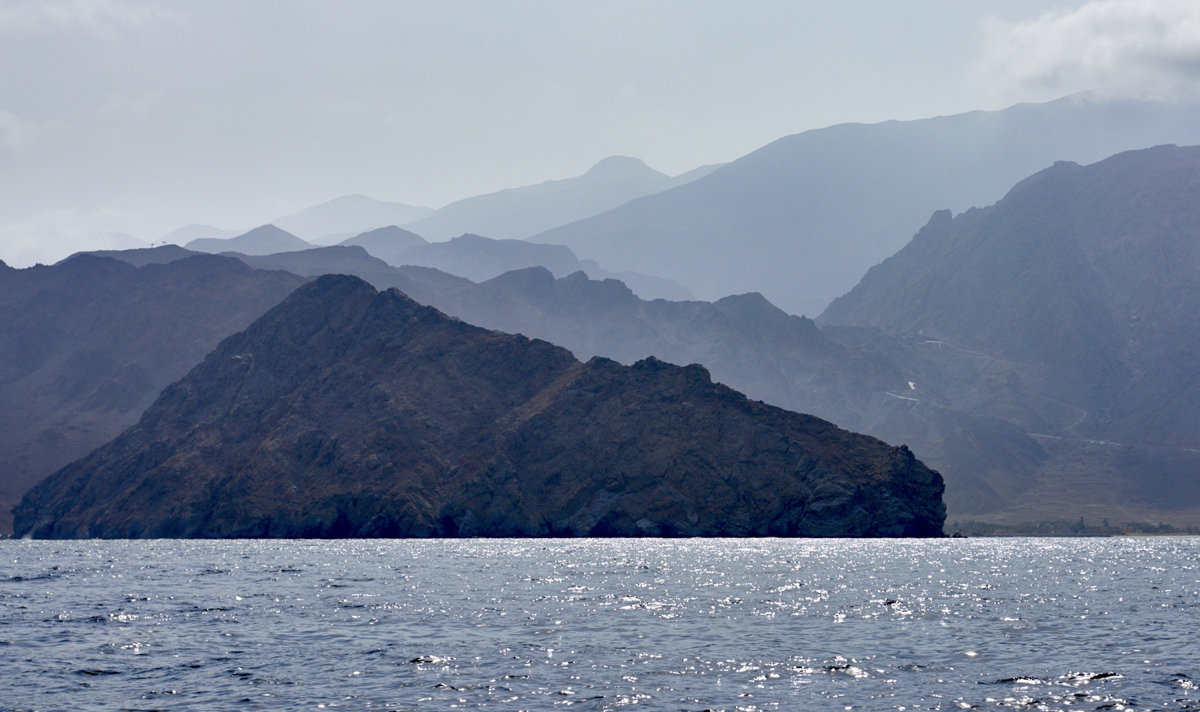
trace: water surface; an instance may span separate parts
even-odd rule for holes
[[[1200,538],[1047,539],[941,540],[543,540],[0,542],[0,710],[50,709],[712,710],[1200,709]]]

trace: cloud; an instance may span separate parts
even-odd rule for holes
[[[995,82],[998,89],[1053,95],[1089,90],[1111,98],[1172,99],[1200,97],[1200,4],[1192,0],[1092,0],[1072,10],[1045,13],[1033,21],[1009,22],[990,17],[984,21],[985,55],[981,68],[985,80]]]
[[[0,34],[25,35],[48,31],[82,32],[102,36],[114,36],[119,30],[142,29],[149,25],[175,16],[174,11],[161,5],[135,0],[11,0],[0,5]]]

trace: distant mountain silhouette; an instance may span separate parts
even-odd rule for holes
[[[559,245],[538,244],[522,240],[500,240],[469,234],[446,241],[430,243],[417,235],[393,226],[369,232],[343,241],[342,245],[361,245],[374,256],[396,267],[413,266],[429,267],[474,281],[485,281],[512,270],[541,266],[560,276],[583,270],[597,278],[618,277],[644,298],[689,299],[692,294],[673,281],[634,272],[611,273],[593,261],[580,261],[570,249]],[[315,252],[310,266],[315,267],[321,258]],[[315,274],[337,271],[332,268]],[[372,280],[370,276],[359,274],[365,279]]]
[[[411,248],[429,244],[423,237],[394,225],[390,225],[371,230],[343,240],[338,244],[346,246],[360,246],[373,256],[388,262],[393,258]]]
[[[433,241],[439,241],[469,233],[482,234],[501,239],[523,239],[548,229],[600,213],[642,196],[653,194],[698,178],[716,168],[706,166],[673,178],[649,168],[639,159],[617,156],[602,160],[582,176],[509,189],[459,200],[404,226]]]
[[[389,259],[394,264],[427,266],[439,269],[477,282],[487,280],[514,269],[532,266],[542,266],[557,274],[564,275],[580,269],[581,265],[574,253],[568,248],[558,245],[539,244],[520,240],[500,240],[469,234],[448,241],[427,243],[409,248]]]
[[[268,224],[259,227],[236,237],[226,239],[214,238],[202,238],[190,241],[184,247],[189,250],[208,253],[235,252],[256,255],[262,255],[311,248],[311,244],[276,226]]]
[[[939,365],[941,386],[961,410],[1004,418],[1038,441],[1048,456],[1033,473],[1016,508],[1033,502],[1044,508],[1072,497],[1093,501],[1099,496],[1118,504],[1147,503],[1170,510],[1200,509],[1200,240],[1200,148],[1161,147],[1123,153],[1086,167],[1062,162],[1017,184],[1000,203],[954,216],[939,211],[903,250],[868,272],[859,285],[829,306],[820,323],[870,327],[904,340]]]
[[[629,368],[603,358],[580,364],[565,350],[548,343],[473,327],[392,291],[379,293],[353,276],[326,276],[302,287],[244,331],[226,340],[187,376],[165,390],[134,428],[34,487],[15,511],[15,534],[41,537],[636,536],[691,535],[938,536],[945,516],[941,478],[902,448],[838,429],[826,421],[756,403],[711,380],[700,366],[677,367],[649,358]]]
[[[736,293],[758,291],[789,312],[813,316],[854,285],[868,268],[896,252],[936,209],[960,210],[997,201],[1014,183],[1057,160],[1096,161],[1119,151],[1167,143],[1200,143],[1197,106],[1107,102],[1071,97],[1055,102],[912,121],[839,125],[785,137],[687,184],[630,202],[607,212],[530,237],[533,241],[570,246],[582,259],[594,259],[611,271],[634,270],[675,280],[704,300]]]
[[[29,486],[132,425],[164,386],[182,376],[224,337],[244,327],[305,281],[291,274],[256,272],[236,260],[203,254],[138,268],[114,259],[81,253],[55,265],[16,270],[0,267],[0,531],[9,531],[9,509]],[[180,256],[181,248],[153,250],[163,257]],[[128,251],[134,261],[142,260],[150,250]]]
[[[156,247],[114,250],[97,250],[79,254],[86,254],[95,257],[110,257],[137,267],[141,267],[150,264],[163,264],[203,253],[187,249],[174,244],[169,244]]]
[[[223,229],[207,225],[192,224],[172,231],[160,238],[160,242],[176,245],[184,245],[194,240],[203,239],[227,239],[243,234],[245,230],[229,229]]]
[[[420,219],[432,213],[431,208],[378,200],[360,195],[348,195],[274,219],[271,223],[312,243],[336,241],[378,228],[393,225],[403,225]]]

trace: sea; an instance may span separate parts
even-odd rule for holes
[[[925,540],[775,539],[590,539],[123,541],[0,541],[0,710],[1030,710],[1200,710],[1200,539],[1183,537],[1125,538],[980,538]]]

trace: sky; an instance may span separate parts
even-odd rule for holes
[[[14,267],[58,259],[76,250],[127,244],[108,233],[128,233],[147,243],[193,222],[245,229],[348,193],[432,208],[471,195],[580,174],[607,155],[635,156],[669,175],[736,158],[783,136],[836,123],[913,119],[1050,99],[1080,91],[1163,99],[1194,94],[1200,75],[1200,4],[1190,0],[938,0],[758,1],[658,0],[358,1],[182,0],[0,0],[0,258]]]

